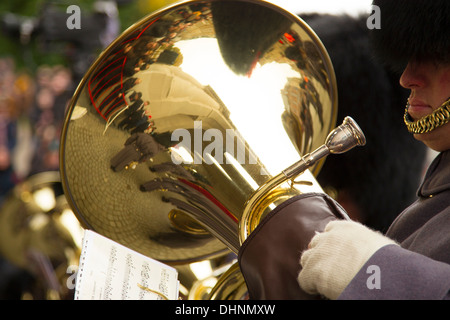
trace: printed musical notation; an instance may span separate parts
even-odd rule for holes
[[[178,300],[179,287],[178,274],[175,269],[160,262],[145,256],[90,230],[86,230],[84,235],[82,252],[76,281],[75,300]]]

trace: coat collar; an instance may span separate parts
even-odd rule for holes
[[[433,161],[430,165],[424,178],[424,180],[418,191],[419,196],[429,197],[438,193],[446,190],[450,190],[450,150],[440,153]]]

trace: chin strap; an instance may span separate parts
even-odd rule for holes
[[[429,132],[447,123],[450,121],[450,98],[445,102],[437,109],[432,113],[416,121],[412,119],[408,112],[409,102],[407,103],[404,115],[404,121],[406,125],[409,132],[416,134],[420,134]]]

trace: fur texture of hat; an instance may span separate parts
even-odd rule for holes
[[[395,70],[402,70],[410,60],[423,61],[434,61],[438,63],[444,62],[445,63],[450,62],[450,0],[374,0],[372,4],[378,6],[381,10],[381,28],[371,30],[372,43],[377,56]]]

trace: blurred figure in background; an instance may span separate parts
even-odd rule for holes
[[[28,143],[30,136],[29,134],[28,119],[23,115],[27,115],[30,109],[34,93],[34,83],[31,77],[26,73],[17,73],[14,60],[10,58],[0,59],[0,203],[9,191],[11,189],[28,174],[28,168],[30,156],[30,152]]]
[[[33,129],[33,147],[35,151],[32,159],[30,171],[31,175],[44,171],[55,171],[59,170],[59,144],[60,136],[64,120],[65,110],[73,92],[74,83],[73,83],[70,70],[62,66],[47,67],[43,66],[38,69],[38,80],[35,98],[30,115],[31,124]]]
[[[329,54],[335,70],[338,88],[338,116],[337,123],[341,123],[345,116],[352,116],[361,127],[367,139],[367,144],[362,148],[357,148],[338,157],[328,157],[317,178],[322,187],[345,208],[351,218],[377,230],[385,231],[400,212],[411,203],[423,174],[423,170],[427,152],[427,148],[411,136],[405,128],[402,119],[403,111],[402,107],[410,92],[400,86],[398,77],[373,58],[372,50],[369,43],[369,31],[366,25],[367,16],[354,17],[343,15],[312,14],[302,17],[311,27],[321,39]]]

